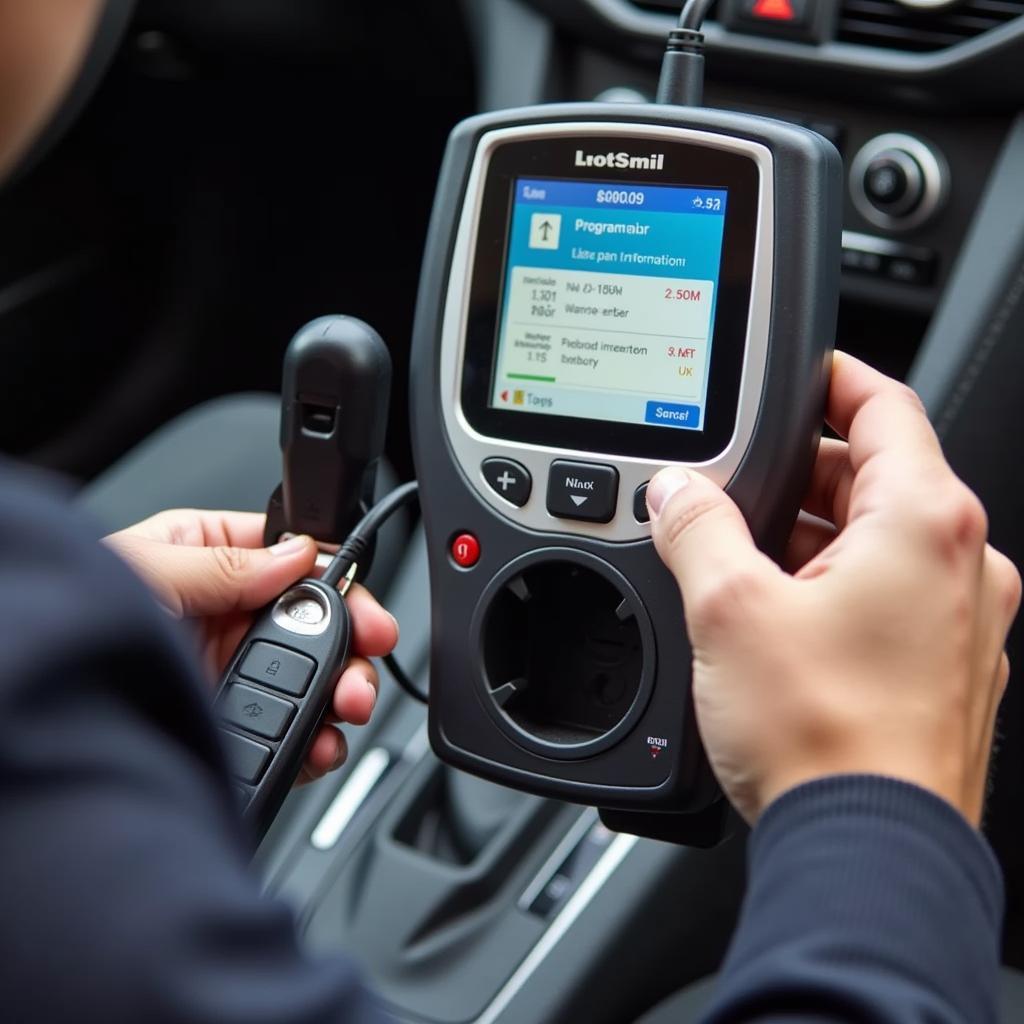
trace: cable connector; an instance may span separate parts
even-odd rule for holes
[[[365,514],[342,544],[321,576],[321,581],[330,586],[337,586],[351,570],[353,565],[361,561],[378,530],[388,518],[404,506],[418,500],[418,485],[413,481],[400,486],[379,501]]]
[[[321,582],[330,586],[341,586],[342,596],[346,595],[355,577],[357,565],[364,556],[380,527],[401,508],[418,501],[418,484],[414,481],[401,485],[378,502],[366,513],[340,547],[320,577]],[[392,653],[382,659],[397,684],[411,697],[424,704],[428,702],[428,694],[419,688],[401,667]]]
[[[699,30],[710,4],[710,0],[687,0],[680,15],[679,25],[670,32],[662,64],[655,102],[660,104],[689,106],[700,106],[703,99],[704,67],[704,34]]]

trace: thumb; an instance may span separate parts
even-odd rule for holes
[[[177,545],[148,540],[137,541],[123,552],[156,591],[159,599],[176,615],[186,617],[214,615],[235,611],[256,609],[266,604],[290,584],[312,572],[318,547],[309,536],[298,536],[267,548],[248,548],[222,545],[208,547]]]
[[[777,568],[756,546],[741,512],[729,496],[716,484],[704,476],[671,466],[655,475],[648,486],[647,501],[652,523],[652,536],[659,555],[678,582],[689,622],[730,617],[743,606],[752,591],[770,583],[778,574]]]

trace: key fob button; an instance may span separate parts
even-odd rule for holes
[[[327,630],[330,622],[330,608],[324,595],[320,590],[306,583],[301,583],[281,596],[271,609],[271,618],[275,625],[288,632],[305,636],[319,636]]]
[[[221,736],[231,773],[240,780],[254,786],[261,778],[272,753],[268,747],[226,730],[221,730]]]
[[[326,616],[326,610],[322,604],[310,598],[297,597],[283,607],[284,612],[291,620],[313,626],[320,624]]]
[[[313,659],[276,645],[260,641],[252,644],[236,670],[242,677],[291,695],[300,696],[305,693],[316,666]]]
[[[249,686],[236,682],[230,686],[219,701],[218,712],[223,721],[255,734],[274,740],[282,738],[296,708],[291,703]]]

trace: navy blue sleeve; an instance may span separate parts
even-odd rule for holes
[[[0,936],[3,1019],[10,1022],[101,1021],[110,1024],[158,1020],[167,1024],[319,1024],[323,1022],[378,1022],[384,1019],[349,962],[315,960],[302,953],[289,909],[261,895],[231,798],[205,688],[186,638],[126,567],[68,512],[64,503],[0,464]]]
[[[949,804],[921,788],[885,777],[849,775],[808,783],[785,794],[767,810],[751,836],[748,890],[741,919],[703,1024],[762,1024],[785,1021],[884,1024],[993,1024],[998,1020],[999,949],[1003,898],[1002,877],[989,846]]]

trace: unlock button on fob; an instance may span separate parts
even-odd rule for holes
[[[285,648],[261,641],[252,644],[236,670],[239,675],[285,693],[297,696],[304,694],[316,665],[312,659]]]

